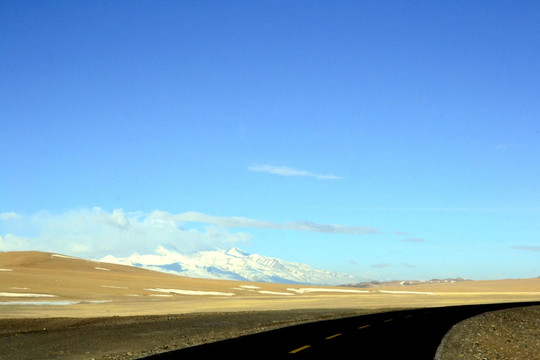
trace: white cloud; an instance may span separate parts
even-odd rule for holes
[[[404,263],[400,263],[401,266],[409,268],[415,268],[416,266],[412,264]]]
[[[192,222],[212,224],[228,228],[235,228],[239,227],[248,228],[276,228],[277,224],[270,222],[261,220],[257,220],[241,217],[223,217],[213,216],[198,212],[186,212],[174,215],[163,211],[154,211],[149,217],[163,221],[165,220],[177,222]]]
[[[179,250],[185,252],[228,248],[239,242],[244,242],[252,239],[252,235],[244,231],[231,232],[226,228],[256,228],[350,234],[369,234],[378,233],[377,229],[367,227],[320,224],[304,221],[291,222],[282,224],[268,221],[237,217],[219,217],[196,212],[189,212],[174,214],[157,210],[148,214],[137,212],[126,212],[121,209],[116,209],[111,212],[96,207],[91,209],[83,209],[57,214],[41,212],[31,216],[19,215],[16,222],[4,221],[0,230],[0,250],[6,251],[25,250],[33,250],[46,251],[83,257],[91,257],[100,258],[107,255],[128,256],[135,252],[152,253],[158,245],[171,244]],[[204,230],[194,228],[188,223],[200,223],[205,224]]]
[[[341,225],[337,225],[319,224],[306,221],[298,221],[296,222],[288,223],[283,225],[283,228],[295,230],[312,231],[318,232],[333,233],[356,234],[372,234],[380,232],[378,229],[370,227],[352,226]]]
[[[251,239],[251,235],[243,232],[232,233],[215,226],[209,226],[203,230],[187,229],[181,228],[177,222],[156,217],[154,213],[147,215],[140,213],[127,213],[120,209],[116,209],[111,213],[96,207],[90,210],[85,209],[59,214],[40,213],[29,217],[21,216],[19,224],[11,229],[9,224],[4,224],[3,229],[8,233],[0,237],[0,250],[6,251],[23,250],[35,250],[48,251],[83,256],[90,256],[101,257],[107,255],[127,256],[136,251],[143,252],[152,252],[159,244],[171,244],[186,252],[228,247],[237,242]],[[24,228],[32,230],[26,234],[16,233]]]
[[[28,250],[29,243],[28,239],[8,233],[2,237],[0,234],[0,251],[11,251],[24,250]]]
[[[104,213],[103,219],[110,224],[121,229],[125,229],[125,228],[129,227],[130,223],[129,219],[126,216],[123,211],[119,209],[114,209],[111,215]]]
[[[426,240],[422,238],[407,238],[402,241],[406,242],[415,243],[419,243],[426,242]]]
[[[371,265],[371,268],[387,268],[392,266],[388,263],[377,263],[379,264],[375,264]]]
[[[7,212],[3,213],[0,213],[0,221],[5,221],[14,219],[19,218],[19,215],[14,212]]]
[[[265,164],[261,164],[259,165],[254,165],[249,167],[248,169],[255,172],[264,172],[277,175],[284,176],[296,176],[311,177],[322,180],[340,180],[344,178],[329,174],[322,174],[314,173],[309,171],[296,169],[290,167],[284,166],[277,166]]]
[[[496,150],[500,150],[505,151],[512,147],[513,147],[514,144],[512,143],[503,143],[505,144],[500,144],[496,146]]]
[[[355,234],[373,234],[378,232],[378,229],[369,227],[338,225],[320,224],[307,221],[297,221],[283,224],[262,220],[258,220],[241,217],[223,217],[213,216],[197,212],[187,212],[175,215],[160,211],[156,211],[149,215],[152,218],[177,222],[194,222],[212,224],[227,228],[259,228],[284,230],[308,231],[330,233]]]

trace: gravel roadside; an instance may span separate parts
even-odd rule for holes
[[[45,359],[100,360],[131,360],[157,353],[225,339],[307,322],[352,316],[383,311],[363,310],[308,309],[302,310],[185,314],[179,315],[96,318],[0,319],[0,353],[5,360]],[[489,359],[522,360],[540,359],[540,305],[486,313],[460,322],[446,336],[439,360],[454,360],[458,359],[477,360]]]
[[[514,360],[527,360],[540,359],[540,306],[526,307],[502,310],[485,313],[465,320],[455,325],[446,336],[442,346],[440,360],[454,360],[458,359],[477,360],[491,360],[495,359]]]
[[[70,318],[36,319],[0,319],[0,353],[3,360],[49,359],[62,360],[122,360],[135,359],[157,353],[225,339],[307,322],[359,315],[376,312],[368,310],[307,309],[305,310],[244,312],[187,314],[162,316],[142,316],[80,319]]]

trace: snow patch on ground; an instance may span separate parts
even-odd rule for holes
[[[363,290],[341,289],[335,289],[313,288],[300,288],[296,289],[292,288],[287,288],[286,290],[298,293],[298,294],[302,294],[316,292],[327,292],[348,293],[368,293],[371,291]]]
[[[123,289],[128,289],[128,287],[118,286],[102,285],[101,286],[101,287],[108,288]]]
[[[144,290],[150,291],[168,293],[170,293],[182,295],[207,295],[226,296],[230,296],[237,295],[234,293],[219,292],[213,291],[198,291],[192,290],[170,289],[165,289],[156,288],[152,289],[146,289]]]
[[[94,304],[111,302],[111,300],[99,300],[95,301],[40,301],[18,301],[0,302],[0,305],[26,305],[57,306],[73,305],[80,304]]]
[[[9,272],[14,271],[11,269],[0,269],[0,271]]]
[[[261,290],[256,292],[263,294],[276,295],[282,295],[293,296],[295,295],[291,293],[279,292],[271,291]]]
[[[56,254],[52,254],[51,257],[67,258],[68,259],[77,259],[77,258],[65,255]]]
[[[50,305],[54,306],[63,305],[71,305],[80,303],[77,301],[62,301],[50,302],[24,301],[10,301],[6,302],[0,302],[0,306],[3,305],[43,305],[41,306]]]
[[[239,286],[242,288],[251,289],[260,289],[260,287],[256,286],[244,285]]]
[[[110,269],[106,268],[99,267],[95,267],[93,268],[97,270],[110,271]]]
[[[4,292],[0,292],[0,297],[57,297],[56,295],[44,294],[23,293],[16,293]]]
[[[376,291],[381,293],[398,294],[411,294],[430,295],[436,295],[432,292],[426,292],[408,291],[400,291],[382,290],[378,290]]]

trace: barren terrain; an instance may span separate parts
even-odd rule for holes
[[[188,278],[131,267],[78,259],[57,254],[37,252],[9,252],[0,254],[0,353],[5,354],[17,354],[17,359],[22,359],[24,354],[29,354],[29,358],[69,358],[73,359],[112,358],[133,358],[139,355],[211,341],[295,323],[389,309],[427,307],[464,304],[533,301],[540,301],[540,279],[528,279],[485,281],[470,281],[450,283],[362,288],[309,286],[301,285],[244,282]]]
[[[496,359],[523,360],[540,359],[540,306],[532,306],[485,313],[465,320],[457,324],[449,331],[440,347],[440,357],[436,360],[450,360],[465,359],[469,360]]]

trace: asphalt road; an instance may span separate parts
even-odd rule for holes
[[[538,301],[534,303],[515,303],[459,306],[397,311],[303,324],[203,345],[173,351],[144,358],[148,360],[197,359],[340,359],[397,359],[432,360],[443,337],[453,325],[465,319],[485,312],[514,307],[539,305]]]

